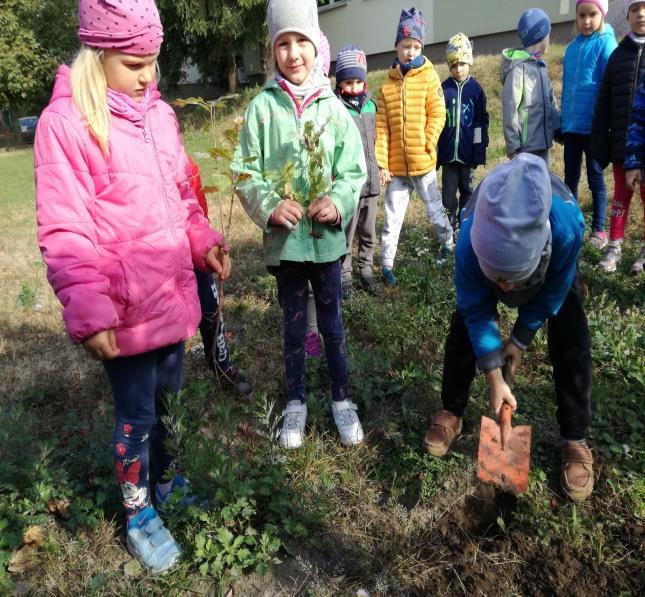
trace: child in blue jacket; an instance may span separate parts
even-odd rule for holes
[[[591,418],[591,365],[590,336],[583,304],[582,284],[577,276],[577,264],[584,234],[584,221],[576,201],[562,181],[549,174],[546,162],[534,154],[522,153],[510,161],[495,168],[477,188],[464,214],[456,251],[455,270],[457,305],[446,342],[442,386],[443,409],[435,415],[424,441],[426,451],[435,456],[443,456],[461,430],[470,387],[477,370],[484,372],[489,387],[492,409],[497,415],[504,401],[516,409],[516,400],[503,377],[502,368],[507,363],[512,375],[518,369],[524,351],[547,320],[549,356],[552,364],[561,440],[562,465],[561,484],[564,492],[578,502],[591,495],[594,482],[592,454],[584,441]],[[498,330],[497,301],[519,310],[510,339],[504,344]]]
[[[588,241],[594,246],[601,249],[607,245],[608,239],[605,230],[605,218],[607,196],[602,166],[591,156],[591,136],[595,102],[609,57],[617,46],[613,30],[609,24],[604,22],[608,6],[608,0],[576,0],[576,27],[579,32],[577,36],[567,47],[563,61],[563,77],[561,119],[561,128],[563,132],[565,172],[564,180],[574,196],[578,198],[578,186],[580,179],[583,153],[586,159],[587,181],[593,197],[593,210],[592,229]]]
[[[438,143],[438,163],[442,168],[442,202],[448,213],[453,230],[457,229],[458,219],[457,215],[464,209],[473,192],[473,177],[475,168],[486,163],[486,151],[488,144],[488,129],[489,119],[486,95],[477,81],[470,74],[470,67],[473,63],[472,44],[465,34],[459,33],[449,39],[446,56],[451,75],[442,84],[446,107],[446,123]]]

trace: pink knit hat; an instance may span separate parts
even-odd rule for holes
[[[79,0],[79,7],[78,11],[79,23],[78,35],[81,42],[88,46],[101,49],[112,49],[135,55],[145,55],[158,53],[163,40],[163,30],[157,8],[153,0]]]
[[[608,4],[609,0],[576,0],[576,7],[582,3],[590,3],[595,5],[600,11],[604,18],[607,14],[608,10]]]

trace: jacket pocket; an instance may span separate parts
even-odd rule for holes
[[[103,274],[109,279],[109,296],[113,303],[119,320],[119,328],[125,327],[129,303],[129,295],[122,262],[119,260],[111,260],[103,263]]]

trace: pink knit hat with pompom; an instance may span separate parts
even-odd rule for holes
[[[595,5],[600,11],[604,18],[607,14],[608,10],[608,4],[609,0],[576,0],[576,7],[582,3],[590,3]]]
[[[125,53],[137,55],[147,55],[159,52],[163,39],[163,29],[154,0],[79,0],[79,7],[78,11],[79,23],[78,35],[82,44],[95,48],[117,50]]]

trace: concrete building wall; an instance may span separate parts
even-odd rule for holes
[[[415,5],[423,14],[427,23],[426,45],[444,44],[454,33],[461,31],[472,38],[485,37],[495,34],[515,31],[520,14],[527,8],[538,6],[547,12],[554,24],[573,21],[575,14],[575,0],[350,0],[319,8],[320,26],[329,39],[333,57],[344,44],[353,43],[361,47],[369,57],[387,53],[392,55],[398,21],[402,9]]]

